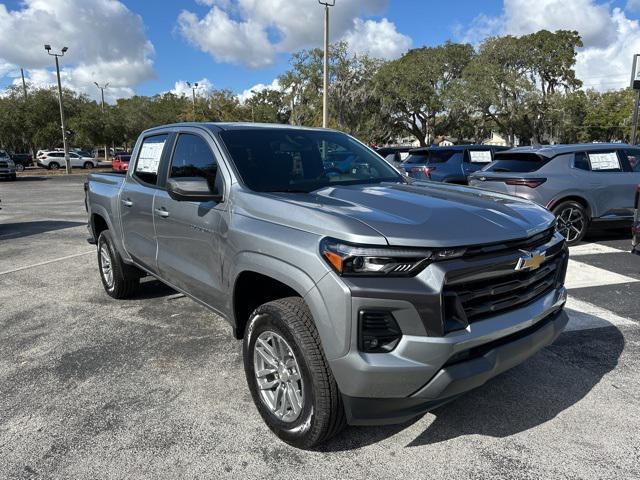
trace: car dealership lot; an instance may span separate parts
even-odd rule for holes
[[[253,477],[382,478],[401,475],[407,478],[640,478],[640,285],[640,258],[627,253],[631,241],[623,234],[593,234],[587,243],[573,248],[568,274],[570,326],[557,342],[520,366],[455,401],[405,425],[387,427],[349,428],[318,452],[298,451],[275,438],[260,419],[248,392],[242,367],[240,343],[233,339],[229,325],[190,300],[151,280],[134,300],[114,301],[104,293],[97,272],[94,247],[87,245],[81,176],[39,179],[35,177],[0,183],[0,378],[0,471],[11,477],[100,478]]]

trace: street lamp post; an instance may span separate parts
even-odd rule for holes
[[[328,95],[329,79],[328,66],[329,44],[329,7],[335,6],[335,0],[318,0],[321,5],[324,5],[325,12],[324,13],[324,57],[323,64],[324,62],[323,83],[323,128],[328,128]]]
[[[96,82],[94,82],[94,83],[99,90],[100,88],[101,94],[101,109],[103,118],[103,122],[106,126],[105,113],[105,108],[104,91],[107,87],[108,89],[109,84],[108,82],[101,86]],[[107,146],[105,142],[104,149],[104,158],[105,162],[108,162],[107,151]]]
[[[66,171],[67,175],[71,173],[71,167],[68,148],[66,131],[64,121],[64,117],[63,100],[58,57],[62,57],[68,51],[68,47],[63,47],[59,53],[52,53],[50,44],[45,44],[44,47],[48,54],[55,57],[55,63],[56,67],[60,114],[63,143]]]
[[[631,144],[636,146],[637,140],[638,114],[639,105],[640,101],[640,71],[638,71],[638,57],[640,57],[640,54],[635,54],[633,58],[632,72],[631,81],[631,87],[634,91],[634,105],[632,117],[632,121]]]
[[[196,90],[199,86],[198,82],[193,83],[193,84],[190,82],[186,82],[188,86],[192,89],[192,111],[193,119],[195,122],[195,117],[196,97]]]

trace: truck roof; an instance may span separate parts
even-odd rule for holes
[[[177,123],[161,125],[151,128],[146,131],[151,131],[162,128],[181,127],[204,127],[213,131],[217,131],[255,129],[263,129],[267,130],[272,129],[286,129],[309,130],[334,130],[314,127],[308,127],[284,124],[263,123],[241,122],[181,122]]]
[[[608,149],[633,148],[630,145],[622,143],[583,143],[581,144],[566,144],[546,145],[528,146],[516,147],[507,151],[499,152],[503,155],[511,153],[532,153],[547,157],[554,157],[558,155],[580,151],[590,151]]]

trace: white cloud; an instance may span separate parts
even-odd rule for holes
[[[266,90],[282,90],[278,79],[276,78],[269,84],[259,83],[245,90],[240,94],[238,95],[238,99],[243,103],[247,100],[251,98],[255,93],[260,92]]]
[[[505,34],[523,35],[543,29],[554,31],[560,29],[579,31],[585,46],[578,51],[576,62],[576,72],[587,88],[602,90],[621,88],[627,85],[630,77],[631,60],[634,53],[640,52],[640,22],[627,17],[622,9],[616,8],[611,9],[609,2],[603,3],[593,0],[538,0],[534,2],[527,0],[505,0],[502,16],[494,17],[479,15],[467,29],[456,28],[460,38],[465,41],[476,43],[490,35]]]
[[[344,40],[349,44],[352,51],[359,54],[365,53],[371,56],[384,59],[393,59],[398,57],[408,50],[411,45],[411,39],[407,36],[400,33],[396,30],[396,25],[385,18],[378,22],[371,20],[364,21],[356,17],[353,22],[355,27],[344,36]]]
[[[96,98],[96,89],[92,81],[111,84],[110,99],[120,95],[130,96],[134,85],[153,77],[153,45],[147,40],[141,16],[132,13],[122,2],[114,0],[25,0],[17,10],[8,10],[5,5],[0,4],[0,65],[4,63],[11,64],[17,69],[21,66],[26,69],[31,83],[41,86],[49,85],[53,60],[44,50],[43,44],[51,44],[55,50],[67,45],[70,49],[61,60],[62,74],[65,86],[87,93]]]
[[[187,81],[179,80],[174,83],[174,88],[169,91],[178,96],[182,96],[186,95],[191,96],[192,94],[192,87],[187,84]],[[198,95],[210,92],[213,90],[213,85],[208,78],[203,78],[191,84],[193,85],[198,84],[196,91],[197,96]]]
[[[203,51],[209,53],[216,61],[246,65],[253,68],[265,67],[273,64],[278,53],[286,53],[313,46],[321,46],[323,36],[323,7],[310,0],[202,0],[198,2],[212,7],[202,19],[190,11],[183,11],[178,18],[178,30],[188,41]],[[331,42],[344,39],[351,42],[354,51],[365,52],[385,58],[396,57],[410,46],[410,39],[396,31],[395,25],[386,19],[380,21],[360,19],[360,15],[379,15],[387,6],[388,0],[342,0],[329,10],[331,18],[330,29]],[[372,42],[371,48],[367,48],[366,41]]]

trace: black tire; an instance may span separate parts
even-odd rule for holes
[[[48,165],[48,169],[51,170],[57,170],[60,168],[60,164],[56,162],[50,162]]]
[[[301,297],[290,297],[269,302],[260,306],[252,314],[246,329],[243,344],[243,358],[246,377],[255,405],[266,424],[278,437],[287,443],[296,447],[306,449],[312,448],[332,437],[343,429],[346,423],[344,408],[339,390],[321,348],[319,336],[310,311]],[[254,365],[254,352],[257,339],[265,331],[276,333],[285,340],[290,347],[298,364],[302,381],[304,396],[303,404],[299,416],[291,422],[283,422],[269,409],[260,396]]]
[[[88,161],[86,161],[83,166],[84,169],[92,169],[94,168],[94,164],[92,162]]]
[[[557,229],[566,239],[569,246],[579,243],[584,237],[588,229],[589,223],[589,219],[586,208],[576,201],[565,201],[554,207],[552,211],[556,217],[557,221]]]
[[[129,298],[137,291],[142,274],[140,270],[133,266],[125,264],[114,247],[113,240],[109,230],[105,230],[100,233],[97,244],[98,267],[103,286],[107,294],[114,298],[119,299]],[[110,264],[112,275],[111,280],[105,270],[103,264],[103,259],[107,259]]]
[[[16,171],[19,172],[23,172],[25,170],[25,166],[24,165],[20,163],[16,163],[15,166]]]

